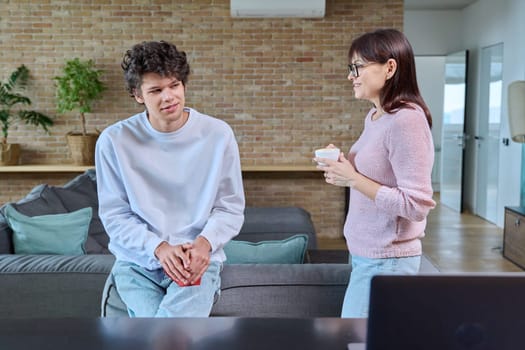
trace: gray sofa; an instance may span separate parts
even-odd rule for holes
[[[107,249],[108,238],[97,214],[96,179],[94,171],[90,170],[62,186],[50,186],[43,184],[36,187],[24,198],[11,205],[24,215],[31,216],[66,213],[86,207],[92,207],[93,213],[85,246],[86,255],[61,255],[14,254],[12,232],[3,214],[5,205],[0,208],[0,306],[0,317],[85,317],[114,316],[122,311],[119,298],[109,298],[113,290],[109,285],[104,290],[114,259]],[[221,297],[214,307],[213,314],[225,316],[295,316],[299,315],[322,316],[337,315],[349,273],[349,266],[345,264],[306,264],[269,264],[225,265],[222,275],[222,288]],[[315,251],[317,247],[315,231],[308,212],[297,207],[275,208],[262,208],[246,207],[245,222],[237,239],[252,242],[268,240],[280,240],[296,234],[306,234],[308,238],[308,250]],[[320,299],[318,303],[313,303],[309,300],[302,303],[297,297],[306,293]],[[305,263],[310,260],[307,254]]]
[[[28,216],[65,213],[89,206],[93,208],[93,214],[85,247],[87,255],[48,255],[14,254],[11,230],[2,214],[5,205],[0,208],[0,291],[0,317],[13,318],[105,317],[126,316],[125,310],[108,275],[115,260],[107,249],[108,238],[97,215],[98,206],[94,171],[90,170],[60,187],[41,185],[36,187],[24,199],[12,204],[18,211]],[[347,263],[349,257],[345,251],[327,251],[317,250],[315,231],[308,212],[296,207],[276,208],[260,208],[246,207],[245,222],[237,240],[256,242],[267,240],[281,240],[296,234],[306,234],[308,238],[308,252],[303,263],[295,264],[225,264],[222,274],[221,294],[212,311],[212,316],[269,317],[338,317],[351,268]],[[436,271],[425,259],[423,271]]]
[[[225,265],[222,275],[221,293],[211,312],[211,316],[252,317],[287,317],[294,318],[317,317],[339,317],[346,289],[352,268],[347,262],[348,254],[344,251],[321,251],[312,262],[301,264],[251,264]],[[101,305],[101,317],[123,317],[127,316],[126,310],[113,284],[112,278],[108,278],[105,285]],[[423,257],[420,271],[425,274],[438,273],[437,269],[427,258]]]

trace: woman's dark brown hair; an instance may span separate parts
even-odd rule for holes
[[[353,41],[349,50],[348,56],[350,64],[353,57],[360,57],[366,62],[374,62],[384,64],[390,59],[394,59],[397,63],[397,69],[394,75],[386,81],[385,86],[381,89],[380,100],[381,106],[386,112],[390,113],[400,108],[405,107],[411,108],[410,103],[417,104],[422,108],[426,116],[427,121],[430,127],[432,126],[432,119],[431,114],[419,91],[416,77],[415,62],[413,51],[409,41],[403,33],[394,29],[381,29],[364,34]]]

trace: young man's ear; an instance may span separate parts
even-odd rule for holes
[[[137,89],[133,89],[133,95],[136,101],[140,104],[144,104],[144,100],[142,96],[138,90]]]

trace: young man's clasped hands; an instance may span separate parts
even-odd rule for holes
[[[210,254],[211,246],[205,238],[198,236],[194,243],[188,243],[176,245],[171,245],[166,242],[162,242],[155,251],[155,255],[160,262],[166,274],[180,286],[199,285],[202,276],[208,267],[210,260]]]

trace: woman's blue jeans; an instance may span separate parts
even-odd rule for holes
[[[368,258],[356,256],[351,256],[352,269],[349,283],[345,295],[342,310],[341,317],[346,318],[364,318],[368,317],[370,287],[372,276],[380,274],[404,274],[406,275],[418,273],[420,266],[421,256],[406,257],[400,258],[386,258],[382,259],[376,258]]]

